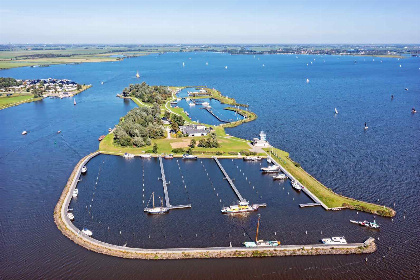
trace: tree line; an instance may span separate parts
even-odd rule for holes
[[[142,102],[154,104],[153,103],[163,104],[166,100],[172,96],[171,91],[167,87],[161,86],[149,86],[144,82],[140,84],[131,84],[123,90],[122,95],[125,97],[131,96],[140,99]]]

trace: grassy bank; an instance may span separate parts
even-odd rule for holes
[[[0,110],[19,105],[26,103],[42,100],[43,99],[42,97],[34,98],[33,94],[30,94],[25,93],[21,94],[14,94],[13,96],[7,97],[0,97]]]
[[[271,153],[271,148],[264,149],[280,164],[289,172],[304,186],[321,200],[325,204],[330,208],[345,208],[358,210],[382,216],[391,217],[395,216],[396,212],[392,209],[387,207],[371,203],[361,201],[346,197],[333,192],[333,191],[325,186],[309,174],[296,163],[289,158],[289,153],[273,147],[273,154]]]

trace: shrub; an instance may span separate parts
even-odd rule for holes
[[[186,151],[182,148],[174,148],[173,150],[172,148],[172,153],[183,153]]]

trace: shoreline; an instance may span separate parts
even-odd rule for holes
[[[375,252],[377,248],[375,240],[371,237],[362,243],[352,243],[340,245],[313,244],[305,245],[281,245],[277,247],[263,247],[257,248],[235,247],[182,248],[147,249],[127,247],[115,245],[100,241],[82,234],[80,230],[74,226],[67,216],[68,208],[72,198],[72,192],[77,187],[77,183],[80,176],[82,167],[88,163],[92,158],[102,153],[97,151],[84,157],[77,163],[70,176],[58,201],[54,210],[54,220],[59,230],[67,237],[75,243],[89,250],[94,252],[117,257],[133,259],[159,260],[166,259],[175,259],[230,258],[271,257],[306,255],[330,255],[353,254],[363,254]]]

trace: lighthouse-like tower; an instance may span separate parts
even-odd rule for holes
[[[254,138],[252,142],[253,145],[259,147],[270,147],[270,144],[267,142],[266,137],[266,133],[263,131],[261,131],[259,135],[260,136],[259,140],[258,138]]]

